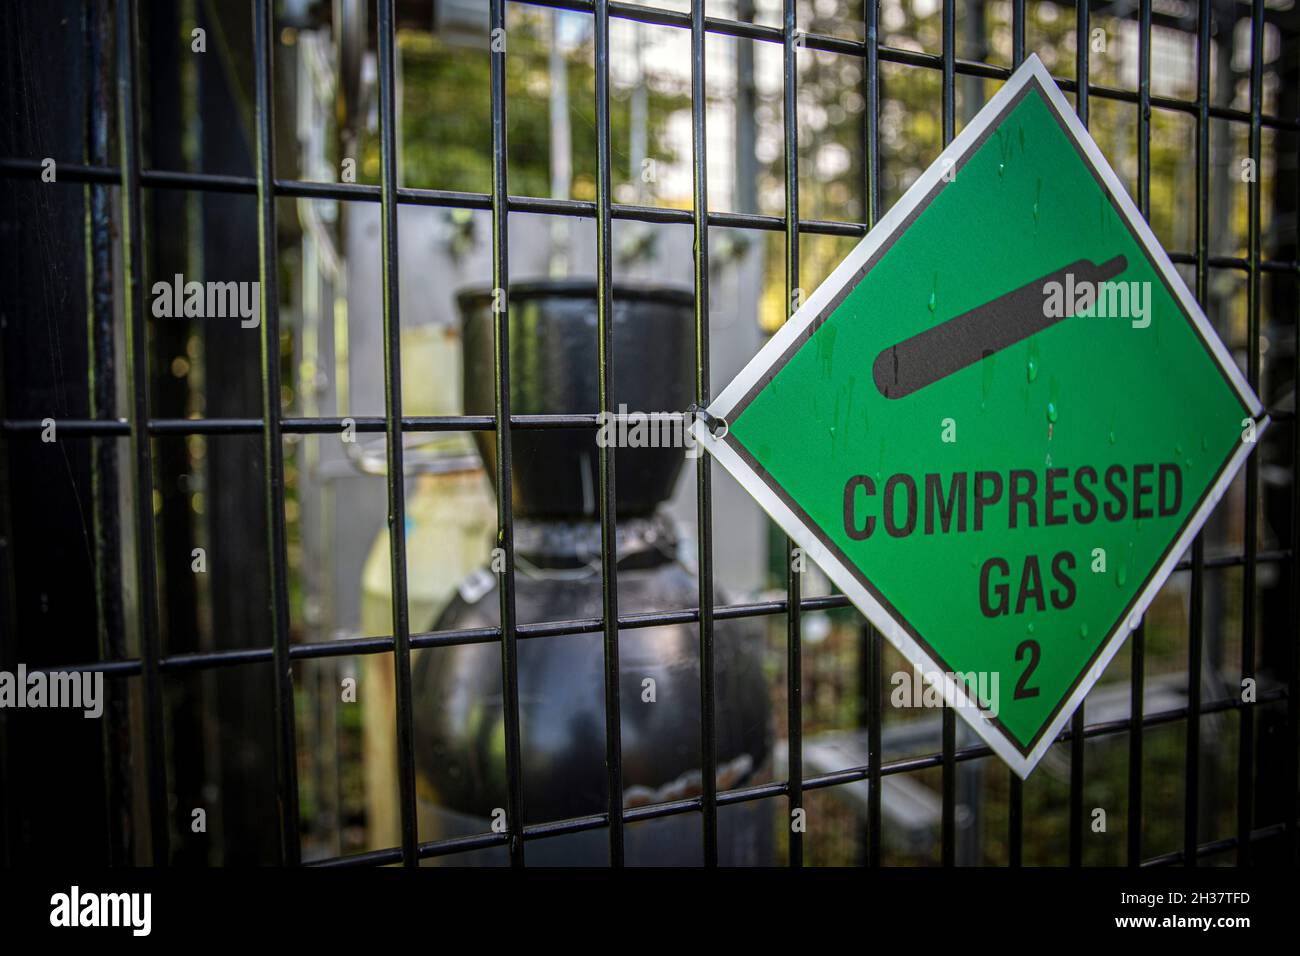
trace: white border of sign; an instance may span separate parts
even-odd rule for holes
[[[1039,58],[1032,53],[918,180],[709,406],[708,414],[726,421],[735,407],[829,305],[834,296],[857,275],[869,258],[908,221],[908,217],[1032,78],[1037,80],[1065,129],[1108,188],[1120,210],[1202,336],[1214,358],[1257,423],[1254,444],[1243,440],[1137,599],[1127,621],[1121,621],[1106,638],[1096,657],[1029,754],[1023,755],[950,677],[943,678],[943,701],[956,709],[973,729],[1021,778],[1026,778],[1063,729],[1149,607],[1270,422],[1258,400],[1139,210]],[[906,630],[766,484],[741,457],[697,418],[693,424],[693,436],[730,472],[810,559],[814,561],[904,656],[923,673],[943,671]]]

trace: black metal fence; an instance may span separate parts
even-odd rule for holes
[[[957,764],[991,757],[988,746],[957,747],[955,711],[944,709],[941,752],[885,763],[881,759],[883,641],[873,630],[867,642],[869,760],[866,765],[804,778],[800,614],[848,606],[843,596],[803,598],[798,572],[788,572],[785,600],[714,606],[712,490],[707,458],[697,465],[699,607],[671,612],[620,615],[616,582],[614,450],[599,450],[602,617],[521,625],[515,615],[511,448],[515,430],[597,426],[598,415],[514,415],[511,408],[508,296],[496,315],[496,411],[490,416],[410,417],[402,409],[397,214],[400,204],[492,210],[493,287],[510,287],[507,221],[512,212],[594,218],[598,224],[599,412],[613,409],[611,221],[690,224],[694,229],[696,403],[709,404],[709,228],[728,227],[784,233],[787,302],[799,286],[800,236],[807,233],[860,238],[881,215],[880,65],[887,62],[941,74],[943,143],[954,138],[958,76],[1005,80],[1008,67],[956,57],[956,0],[942,0],[942,53],[934,55],[880,45],[879,5],[866,0],[863,41],[799,32],[794,0],[784,0],[781,26],[707,16],[700,0],[687,13],[610,0],[527,0],[536,5],[581,12],[594,18],[598,179],[596,201],[512,196],[507,182],[505,51],[491,54],[492,177],[490,194],[399,187],[395,99],[395,0],[377,2],[380,185],[291,181],[275,178],[272,53],[276,38],[272,0],[254,0],[256,174],[254,178],[143,167],[137,0],[118,0],[115,27],[118,162],[58,163],[59,182],[119,186],[130,404],[125,419],[101,403],[89,418],[57,421],[60,437],[129,438],[140,657],[101,646],[101,660],[74,669],[142,683],[147,820],[154,863],[167,863],[171,838],[163,686],[169,675],[235,665],[272,665],[279,843],[284,864],[301,863],[293,667],[303,659],[392,653],[395,666],[401,846],[324,861],[329,866],[403,863],[501,845],[520,866],[532,839],[595,829],[608,830],[610,863],[624,862],[624,824],[668,815],[701,813],[705,863],[717,863],[719,806],[782,797],[791,812],[802,807],[806,791],[869,780],[867,860],[881,862],[881,777],[942,768],[942,862],[954,863]],[[279,196],[381,204],[385,415],[355,419],[356,430],[386,435],[392,600],[392,635],[308,643],[290,643],[283,444],[286,435],[339,433],[343,418],[282,418],[276,205]],[[1088,724],[1082,705],[1061,740],[1070,742],[1069,861],[1083,861],[1085,738],[1128,735],[1128,863],[1195,865],[1200,858],[1231,853],[1245,863],[1259,841],[1285,840],[1286,858],[1296,859],[1299,723],[1296,619],[1263,622],[1283,632],[1291,650],[1284,685],[1256,699],[1202,699],[1203,591],[1207,571],[1242,568],[1241,673],[1255,677],[1257,568],[1272,563],[1300,593],[1295,467],[1300,460],[1300,431],[1291,427],[1291,548],[1263,552],[1258,541],[1260,461],[1252,455],[1246,471],[1244,553],[1207,559],[1201,536],[1182,566],[1192,578],[1186,708],[1144,714],[1144,630],[1132,635],[1131,718]],[[256,196],[261,298],[261,415],[253,418],[155,418],[151,416],[144,285],[142,194],[146,189],[238,193]],[[266,561],[271,573],[271,647],[164,656],[160,636],[151,441],[159,436],[260,434],[265,471]],[[495,431],[498,543],[507,559],[500,579],[500,628],[413,633],[407,607],[403,433]],[[1250,98],[1247,111],[1211,103],[1211,3],[1198,0],[1195,100],[1151,95],[1152,1],[1138,0],[1140,80],[1136,91],[1093,85],[1089,79],[1090,0],[1078,0],[1074,77],[1058,77],[1086,126],[1092,100],[1103,99],[1137,106],[1138,208],[1150,214],[1152,110],[1193,116],[1196,130],[1195,251],[1174,251],[1174,262],[1195,268],[1197,298],[1205,302],[1211,270],[1233,270],[1247,277],[1247,379],[1258,389],[1261,369],[1261,276],[1300,273],[1300,263],[1265,259],[1261,251],[1261,184],[1249,184],[1247,256],[1211,256],[1209,201],[1210,121],[1248,126],[1250,159],[1260,166],[1263,130],[1295,134],[1300,118],[1263,114],[1266,3],[1249,3]],[[507,831],[421,843],[417,834],[411,672],[411,650],[469,643],[500,644],[506,719]],[[590,817],[523,825],[517,642],[597,631],[604,636],[608,809]],[[612,202],[609,22],[613,17],[690,31],[694,208],[686,211]],[[699,622],[702,794],[689,799],[625,809],[620,731],[619,630]],[[781,217],[708,211],[706,174],[705,41],[709,34],[780,45],[783,56],[785,212]],[[788,780],[718,791],[713,670],[715,621],[757,615],[786,616]],[[799,218],[797,58],[802,48],[863,59],[865,223]],[[1145,860],[1142,843],[1144,730],[1181,721],[1186,725],[1186,827],[1182,850]],[[1197,835],[1201,716],[1231,711],[1239,715],[1236,835],[1204,844]],[[1256,710],[1268,704],[1285,708],[1285,822],[1255,826]],[[24,445],[44,428],[42,421],[4,419],[4,474],[23,465]],[[0,547],[7,666],[12,665],[14,567],[23,557]],[[1022,784],[1013,775],[1007,833],[1013,866],[1022,859]],[[100,253],[87,268],[106,269],[110,215],[100,206],[87,211],[87,229]],[[1013,66],[1026,56],[1026,0],[1012,0]],[[42,164],[28,155],[0,159],[7,178],[39,178]],[[119,604],[111,575],[95,575],[98,608]],[[104,747],[129,747],[125,713],[118,711]],[[505,28],[506,0],[486,0],[493,30]],[[789,829],[789,862],[803,862],[803,833]],[[1275,420],[1294,423],[1294,408],[1270,408]],[[1279,164],[1278,176],[1295,176],[1290,164]],[[4,543],[10,541],[6,500]],[[18,785],[6,775],[0,791]]]

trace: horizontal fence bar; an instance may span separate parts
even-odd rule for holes
[[[1198,859],[1233,850],[1241,845],[1238,837],[1230,837],[1198,845],[1195,855]],[[1174,865],[1184,862],[1186,856],[1185,851],[1180,850],[1164,854],[1142,862],[1141,866],[1145,868]],[[1281,836],[1285,831],[1284,824],[1274,824],[1250,832],[1250,844]]]
[[[214,174],[148,170],[141,172],[142,185],[158,188],[175,188],[206,192],[257,193],[254,178]],[[348,201],[380,202],[379,186],[276,179],[274,191],[277,196]],[[397,204],[491,210],[491,194],[400,187],[396,191]],[[589,201],[510,196],[507,211],[596,219],[596,204]],[[694,220],[690,209],[611,203],[612,219],[650,223],[692,225]],[[787,228],[784,216],[709,211],[706,218],[710,227],[782,232]],[[120,174],[117,167],[58,163],[59,182],[80,183],[115,182]],[[865,223],[801,218],[797,226],[800,233],[860,238],[868,232]],[[39,160],[0,158],[0,177],[39,179],[43,168]],[[1248,272],[1251,266],[1248,257],[1218,255],[1207,258],[1209,268]],[[1293,273],[1300,269],[1300,261],[1260,260],[1257,268],[1268,273]],[[1188,252],[1169,252],[1170,259],[1177,264],[1196,265],[1196,254]],[[1090,87],[1090,96],[1098,96],[1097,87]]]
[[[194,419],[150,419],[147,429],[155,435],[254,434],[263,430],[263,420],[259,418],[198,418]],[[357,433],[383,434],[387,423],[382,416],[359,416],[354,418],[287,418],[280,421],[281,431],[287,434],[310,435],[326,435],[343,432],[346,423]],[[427,417],[406,416],[401,419],[401,430],[405,432],[490,431],[496,429],[493,416],[466,415]],[[512,427],[536,430],[584,428],[597,428],[601,422],[596,414],[556,415],[511,415]],[[56,433],[78,436],[128,436],[130,423],[122,419],[97,420],[89,419],[49,419],[56,423]],[[46,427],[44,420],[8,420],[3,423],[3,430],[13,434],[41,433]],[[658,414],[684,416],[679,412],[665,412]],[[624,420],[625,416],[611,416],[612,421]]]
[[[507,838],[505,834],[485,833],[424,843],[417,848],[421,859],[430,859],[505,845]],[[388,865],[400,862],[400,850],[391,848],[310,862],[306,865],[318,868],[347,868]],[[607,826],[607,816],[602,814],[549,824],[530,825],[523,831],[526,839],[537,839],[596,829]],[[696,799],[626,811],[623,817],[627,823],[697,810],[700,802]],[[1197,855],[1202,858],[1228,852],[1238,847],[1238,838],[1232,837],[1200,845]],[[1277,824],[1252,831],[1251,843],[1281,837],[1285,832],[1284,825]],[[1182,861],[1183,851],[1177,851],[1142,862],[1143,867],[1174,865]]]
[[[316,659],[380,653],[393,650],[393,639],[391,634],[292,644],[289,649],[290,659]],[[178,671],[269,662],[272,658],[272,648],[250,648],[225,651],[189,653],[164,657],[159,663],[162,671]],[[494,642],[501,638],[499,627],[482,627],[417,633],[411,635],[412,649],[447,647]],[[518,637],[525,639],[557,637],[604,631],[604,623],[600,617],[517,625]],[[618,616],[619,629],[629,629],[699,623],[701,610],[695,607],[673,611],[640,613]],[[28,667],[29,672],[102,672],[110,676],[134,676],[140,672],[140,660],[132,659],[75,664]],[[713,606],[714,620],[729,620],[786,614],[787,600],[783,598],[758,602]],[[799,603],[802,613],[843,609],[853,606],[844,594],[802,598]],[[1245,555],[1232,554],[1205,558],[1204,566],[1207,570],[1236,568],[1244,565]],[[1286,563],[1293,559],[1291,550],[1261,551],[1256,561],[1261,564]],[[1189,559],[1175,565],[1175,571],[1185,571],[1193,567]]]
[[[77,437],[130,436],[130,422],[125,419],[51,419],[15,419],[0,421],[0,431],[13,435],[40,435],[53,421],[58,436]],[[262,418],[185,418],[181,419],[150,419],[146,426],[149,434],[179,436],[257,434],[264,429]],[[347,422],[355,433],[380,434],[385,432],[385,418],[376,416],[361,416],[350,419],[330,417],[280,419],[281,433],[296,435],[326,435],[342,433]],[[401,431],[411,433],[423,433],[495,430],[493,416],[461,415],[425,417],[411,416],[401,418]],[[526,430],[593,429],[600,427],[603,421],[598,414],[535,414],[510,416],[511,427]],[[686,424],[687,412],[646,410],[638,413],[609,415],[606,420],[612,423],[636,424],[650,414],[670,423],[679,420]],[[1295,419],[1294,409],[1272,408],[1265,411],[1276,423]]]
[[[499,833],[484,833],[426,842],[419,846],[419,857],[431,858],[505,845],[508,835]],[[527,825],[524,829],[524,839],[538,839],[598,829],[608,826],[608,813],[597,814]],[[624,809],[624,823],[674,816],[703,809],[701,797],[685,799]],[[722,791],[717,794],[718,806],[727,806],[786,796],[789,790],[788,781],[773,781],[768,783]],[[400,849],[391,848],[312,862],[308,865],[323,867],[382,865],[400,862]],[[857,766],[802,779],[803,790],[827,789],[867,779],[871,769],[866,766]],[[883,763],[879,769],[882,777],[942,767],[944,753],[936,752]],[[1285,700],[1286,690],[1263,693],[1255,702],[1242,702],[1239,697],[1226,698],[1201,706],[1202,715],[1257,707]],[[1130,730],[1130,718],[1123,718],[1086,725],[1083,739],[1091,739],[1125,733]],[[1144,728],[1174,723],[1186,718],[1189,711],[1185,706],[1143,716],[1141,724]],[[957,763],[995,756],[989,746],[981,744],[958,748],[952,756]],[[1219,848],[1225,851],[1236,847],[1236,837],[1201,845],[1198,856]],[[1285,832],[1282,823],[1257,830],[1252,839],[1272,838]],[[1161,865],[1180,861],[1182,851],[1144,861],[1143,865]],[[1068,743],[1073,733],[1065,729],[1056,740]]]

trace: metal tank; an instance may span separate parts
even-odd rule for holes
[[[484,832],[506,796],[500,650],[496,642],[421,650],[413,665],[421,840]],[[595,429],[514,430],[513,440],[517,621],[524,624],[602,616]],[[528,824],[599,813],[606,809],[603,636],[600,632],[522,639],[518,653],[524,820]],[[691,797],[701,790],[698,627],[693,624],[624,629],[619,632],[624,805],[633,806]],[[596,287],[588,280],[517,284],[510,289],[511,399],[515,414],[591,413],[596,403]],[[620,448],[616,455],[619,614],[684,609],[698,605],[698,577],[677,557],[683,543],[659,506],[670,496],[685,459],[682,448]],[[614,291],[615,402],[633,411],[681,411],[693,398],[693,305],[690,291],[618,284]],[[715,622],[718,789],[742,786],[768,768],[772,747],[771,711],[761,664],[762,624],[752,619]],[[465,413],[493,412],[493,321],[490,290],[462,292]],[[628,864],[690,864],[702,861],[701,817],[690,813],[630,824],[625,831]],[[719,808],[719,858],[724,865],[770,863],[775,829],[767,801]],[[484,568],[466,577],[433,629],[495,626],[499,621],[496,576]],[[608,835],[601,829],[528,842],[529,863],[604,864],[608,858]],[[504,850],[492,849],[452,858],[450,862],[505,863]],[[474,437],[492,475],[494,435],[481,431]]]

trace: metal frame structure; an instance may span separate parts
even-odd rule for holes
[[[786,598],[745,604],[713,605],[712,491],[708,458],[697,463],[699,607],[669,612],[620,615],[616,589],[614,450],[599,452],[602,617],[521,625],[515,621],[511,441],[515,429],[597,428],[598,415],[514,415],[510,406],[508,296],[502,296],[496,323],[494,415],[406,417],[401,405],[397,211],[400,204],[491,210],[494,288],[509,289],[507,221],[511,212],[594,218],[598,224],[599,410],[613,411],[611,221],[691,224],[694,233],[696,404],[709,404],[709,227],[784,232],[787,302],[799,288],[799,239],[804,233],[860,238],[881,216],[879,72],[885,62],[941,73],[943,143],[954,139],[957,76],[1006,80],[1011,69],[955,56],[956,0],[942,0],[942,53],[935,55],[881,46],[878,3],[865,0],[863,41],[802,33],[796,29],[795,0],[784,0],[780,27],[704,15],[705,0],[694,0],[689,13],[612,0],[510,0],[588,14],[594,19],[598,176],[596,201],[511,196],[506,174],[505,50],[491,53],[492,176],[489,194],[398,186],[394,0],[378,0],[380,185],[292,181],[275,178],[272,103],[273,0],[252,0],[256,80],[256,176],[245,177],[142,168],[137,0],[117,0],[119,164],[59,164],[59,182],[120,185],[129,415],[58,421],[61,436],[128,437],[133,467],[132,504],[140,657],[113,657],[69,669],[143,680],[145,778],[153,861],[168,862],[170,835],[162,681],[179,672],[268,663],[275,668],[273,709],[281,861],[293,866],[301,862],[292,666],[296,660],[369,654],[394,654],[401,846],[322,861],[322,865],[416,864],[423,859],[501,845],[522,866],[529,840],[595,829],[608,830],[611,864],[622,864],[625,824],[684,812],[703,815],[703,861],[718,862],[718,807],[783,796],[791,813],[802,808],[805,792],[869,780],[867,862],[880,864],[881,777],[942,768],[942,861],[955,862],[957,764],[991,756],[987,745],[957,747],[954,712],[945,710],[941,751],[886,763],[881,758],[883,640],[872,630],[867,641],[868,764],[808,778],[802,773],[801,614],[849,606],[844,596],[803,597],[797,572],[788,573]],[[1285,687],[1248,702],[1201,699],[1204,575],[1213,568],[1243,568],[1242,672],[1254,676],[1257,566],[1277,563],[1300,593],[1300,565],[1291,551],[1260,551],[1257,532],[1259,464],[1253,455],[1247,463],[1245,553],[1207,559],[1200,535],[1179,569],[1191,569],[1188,706],[1152,714],[1143,713],[1145,642],[1141,628],[1132,636],[1131,718],[1087,724],[1082,705],[1059,740],[1070,742],[1069,861],[1082,863],[1084,740],[1127,733],[1129,746],[1128,860],[1131,865],[1194,864],[1203,857],[1235,851],[1241,863],[1260,840],[1285,839],[1295,858],[1298,820],[1257,828],[1252,821],[1255,707],[1286,702],[1290,790],[1300,789],[1300,674],[1295,641]],[[142,192],[146,189],[250,194],[257,197],[262,305],[260,418],[161,419],[150,416],[143,278]],[[271,647],[168,655],[161,653],[150,440],[157,436],[262,434],[273,640]],[[385,415],[353,419],[281,417],[275,201],[280,196],[381,203]],[[392,635],[292,644],[289,639],[283,436],[339,433],[347,420],[357,431],[386,434],[393,619]],[[504,551],[499,627],[413,633],[407,616],[402,435],[406,432],[495,431],[498,544]],[[411,650],[471,643],[500,644],[506,719],[507,830],[420,843],[416,826]],[[1205,303],[1211,269],[1244,271],[1248,284],[1248,382],[1257,389],[1260,377],[1260,277],[1268,272],[1300,275],[1300,264],[1261,257],[1261,185],[1249,185],[1249,252],[1244,258],[1209,255],[1209,131],[1211,119],[1249,125],[1250,157],[1260,165],[1262,130],[1300,132],[1300,118],[1263,114],[1264,2],[1251,0],[1250,107],[1243,111],[1210,103],[1210,2],[1200,0],[1195,100],[1151,95],[1151,0],[1140,0],[1140,84],[1135,92],[1089,82],[1089,0],[1078,0],[1076,76],[1058,79],[1086,125],[1094,97],[1132,104],[1138,108],[1138,207],[1149,216],[1151,109],[1196,117],[1196,250],[1171,254],[1174,262],[1195,267],[1197,299]],[[517,642],[575,633],[604,634],[608,810],[596,815],[523,826]],[[610,18],[690,31],[693,206],[685,210],[613,203],[610,177]],[[618,641],[620,629],[694,623],[700,628],[702,793],[697,797],[632,808],[622,807]],[[781,45],[784,83],[785,213],[781,216],[711,212],[706,205],[705,40],[709,34]],[[762,615],[786,615],[788,779],[719,792],[716,787],[717,751],[713,670],[715,621]],[[865,109],[864,222],[808,220],[798,216],[797,57],[801,48],[862,58]],[[1187,727],[1186,831],[1182,850],[1144,860],[1141,841],[1143,731],[1181,720]],[[1240,712],[1237,833],[1209,843],[1198,842],[1197,767],[1200,717],[1230,711]],[[1023,789],[1012,773],[1008,830],[1011,865],[1022,860]],[[1025,0],[1012,0],[1013,68],[1025,55]],[[28,441],[42,429],[41,421],[4,419],[5,445]],[[0,158],[0,176],[38,179],[39,160]],[[1300,464],[1300,429],[1292,428],[1293,517],[1300,522],[1295,470]],[[505,28],[506,0],[489,0],[491,28]],[[789,833],[789,863],[803,862],[802,833]],[[1276,421],[1296,421],[1290,410],[1268,409]],[[95,576],[100,608],[111,584]],[[103,217],[88,221],[88,232],[109,227]]]

